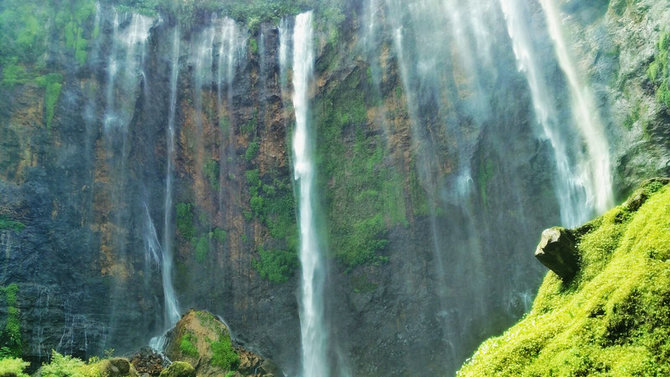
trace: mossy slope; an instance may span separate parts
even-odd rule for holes
[[[576,230],[581,261],[580,273],[570,282],[562,282],[552,271],[547,274],[530,313],[501,336],[489,339],[482,344],[471,359],[457,372],[459,376],[670,376],[670,370],[670,231],[670,187],[667,180],[652,180],[644,184],[627,202]]]

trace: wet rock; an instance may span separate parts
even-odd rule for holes
[[[131,358],[131,363],[140,374],[154,377],[159,376],[163,369],[166,368],[169,362],[161,355],[148,348],[143,348]]]
[[[224,375],[232,371],[236,371],[238,376],[267,377],[283,375],[274,363],[234,342],[231,338],[229,330],[225,324],[209,312],[191,310],[182,317],[173,330],[168,333],[168,346],[166,350],[166,356],[170,359],[176,361],[185,361],[193,365],[198,376],[203,377],[216,377]]]
[[[543,231],[540,242],[535,252],[535,256],[540,262],[559,276],[564,280],[569,280],[573,278],[579,269],[578,260],[574,236],[567,229],[560,227],[553,227]]]

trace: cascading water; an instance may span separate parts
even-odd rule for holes
[[[297,182],[299,203],[298,214],[300,241],[299,257],[302,269],[302,277],[300,289],[300,312],[302,359],[302,377],[324,377],[329,375],[326,351],[327,335],[324,320],[324,305],[323,300],[325,271],[324,262],[315,222],[314,206],[316,202],[314,186],[315,172],[313,157],[314,148],[309,119],[309,96],[314,62],[312,21],[312,12],[307,12],[296,16],[293,37],[293,104],[295,109],[296,125],[292,142],[294,178]]]
[[[179,28],[175,28],[173,33],[170,81],[170,105],[168,117],[167,134],[167,151],[166,184],[164,206],[164,216],[163,220],[164,229],[162,251],[161,269],[164,300],[164,327],[168,328],[174,325],[179,319],[180,313],[172,281],[173,250],[172,241],[174,236],[172,226],[173,188],[173,168],[175,156],[175,123],[177,99],[177,87],[179,71],[180,39],[180,35]]]
[[[603,213],[613,205],[612,177],[610,163],[609,146],[596,104],[594,96],[586,81],[580,76],[574,63],[564,37],[559,13],[554,2],[549,0],[539,0],[544,12],[548,30],[553,41],[556,55],[559,64],[565,75],[571,94],[573,118],[582,135],[583,142],[586,147],[586,155],[580,156],[578,165],[581,172],[581,178],[584,186],[587,191],[587,205],[593,206],[598,213]]]
[[[566,226],[575,226],[588,220],[594,213],[594,207],[587,202],[585,196],[585,182],[580,179],[578,168],[571,163],[574,159],[569,156],[565,141],[575,136],[559,121],[555,101],[552,96],[555,90],[550,90],[542,70],[543,65],[538,62],[536,50],[529,30],[528,21],[530,17],[528,10],[524,3],[517,0],[500,0],[500,4],[505,17],[508,33],[512,41],[519,70],[523,72],[527,79],[533,102],[535,115],[542,128],[543,136],[549,139],[552,146],[556,163],[556,174],[554,180],[555,191],[560,205],[562,223]]]

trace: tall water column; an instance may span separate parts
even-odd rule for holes
[[[294,178],[297,183],[297,190],[299,202],[298,215],[300,242],[299,257],[302,269],[302,277],[299,296],[302,351],[302,377],[326,377],[329,371],[326,354],[327,335],[324,320],[324,304],[323,300],[325,268],[316,226],[314,209],[316,202],[314,184],[315,176],[313,136],[310,129],[309,106],[310,89],[314,62],[312,21],[312,12],[305,12],[296,17],[293,35],[293,103],[295,111],[296,124],[292,143]]]

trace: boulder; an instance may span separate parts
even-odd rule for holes
[[[543,231],[540,241],[535,252],[535,257],[544,265],[559,276],[565,281],[573,278],[579,269],[579,264],[575,238],[567,229],[560,227],[553,227]]]
[[[196,377],[196,373],[194,368],[189,363],[180,361],[176,361],[170,365],[167,369],[165,369],[161,372],[160,377]]]

